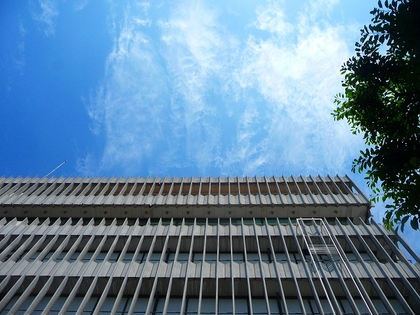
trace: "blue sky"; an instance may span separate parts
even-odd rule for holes
[[[370,20],[369,12],[378,1],[354,0],[258,1],[254,0],[204,1],[56,0],[22,1],[3,0],[0,5],[0,108],[1,136],[0,174],[6,176],[44,176],[66,159],[67,163],[54,172],[54,176],[233,176],[349,174],[369,196],[362,174],[351,174],[351,162],[364,147],[362,137],[352,135],[346,122],[335,122],[330,113],[334,109],[333,98],[341,89],[340,65],[353,54],[360,28]],[[379,205],[372,210],[376,220],[381,221],[384,205]],[[406,238],[419,237],[415,232],[407,232]]]

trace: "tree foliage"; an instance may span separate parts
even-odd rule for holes
[[[413,229],[419,229],[420,215],[420,58],[420,1],[416,0],[383,1],[379,0],[377,8],[373,9],[371,23],[361,30],[361,38],[355,45],[355,56],[351,57],[342,67],[341,71],[344,78],[342,85],[345,91],[336,95],[335,102],[337,107],[332,114],[336,120],[347,119],[353,133],[362,133],[368,149],[360,152],[360,157],[354,160],[352,171],[365,172],[368,183],[375,195],[372,201],[391,200],[384,217],[384,224],[388,228],[398,225],[403,229],[405,223],[409,222]]]

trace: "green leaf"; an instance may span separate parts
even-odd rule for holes
[[[409,218],[409,217],[407,214],[401,221],[400,227],[401,225],[401,230],[403,233],[404,229],[404,226],[407,221]]]
[[[415,230],[418,230],[419,226],[419,222],[417,218],[413,218],[415,219],[412,219],[410,223],[411,227]]]
[[[379,41],[382,45],[384,42],[385,36],[383,35],[382,34],[379,38]]]

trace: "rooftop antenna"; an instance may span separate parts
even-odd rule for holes
[[[64,165],[67,161],[65,159],[61,164],[54,168],[54,169],[44,176],[45,177],[49,176],[50,175],[54,172],[59,168]]]

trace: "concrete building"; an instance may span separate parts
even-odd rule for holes
[[[177,178],[0,178],[0,314],[203,314],[420,314],[420,259],[398,235],[370,220],[369,201],[348,177],[316,177]],[[413,256],[410,262],[405,253]]]

